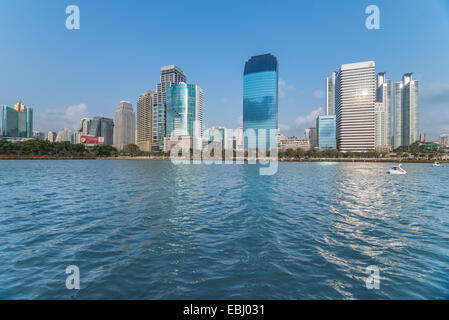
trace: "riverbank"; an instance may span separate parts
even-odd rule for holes
[[[129,156],[93,157],[78,157],[74,156],[66,157],[46,155],[10,155],[4,156],[0,155],[0,160],[171,160],[170,157],[164,156],[137,156],[133,157]],[[422,160],[408,159],[386,158],[299,158],[301,159],[293,158],[283,158],[275,160],[281,162],[357,162],[390,163],[434,163],[436,160]],[[237,161],[255,161],[255,159],[242,158],[238,158]],[[262,158],[258,161],[264,162],[269,161],[273,161],[273,159],[266,158]],[[442,163],[449,163],[449,160],[437,160]],[[236,162],[236,159],[232,160]]]

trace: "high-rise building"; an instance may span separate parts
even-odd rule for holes
[[[418,91],[419,85],[418,81],[412,79],[412,73],[405,73],[401,82],[395,83],[394,106],[394,122],[395,126],[394,131],[394,147],[395,149],[401,146],[408,146],[419,140],[419,118]]]
[[[68,142],[73,143],[73,138],[72,131],[68,128],[64,128],[63,130],[59,131],[55,139],[55,142]]]
[[[243,129],[246,136],[250,130],[254,130],[256,139],[249,139],[245,137],[244,145],[245,149],[268,149],[277,147],[276,138],[278,127],[278,63],[276,57],[270,54],[266,54],[251,57],[245,64],[244,77],[243,100]],[[265,143],[259,144],[259,136],[265,134],[266,139]]]
[[[382,151],[391,150],[391,80],[386,79],[386,72],[382,72],[377,74],[375,112],[375,143],[377,151]]]
[[[114,146],[117,150],[122,150],[126,145],[135,143],[135,131],[136,123],[135,114],[132,107],[131,103],[127,101],[121,101],[119,104],[115,114],[114,123],[114,136],[113,140]]]
[[[138,147],[143,151],[148,152],[152,151],[153,127],[153,108],[156,103],[155,99],[156,93],[152,91],[147,91],[139,97],[137,104],[137,143]],[[157,137],[155,135],[155,140]]]
[[[181,69],[174,65],[169,65],[161,68],[160,75],[160,83],[157,84],[157,89],[155,97],[156,103],[153,109],[153,134],[152,149],[155,151],[162,151],[164,146],[164,138],[167,136],[166,131],[166,109],[167,89],[172,86],[181,83],[187,83],[187,77]]]
[[[421,133],[420,136],[420,142],[426,142],[427,138],[426,137],[426,133]]]
[[[443,134],[441,135],[440,136],[440,143],[445,146],[448,147],[449,147],[449,134]]]
[[[33,135],[33,111],[31,107],[27,107],[20,101],[12,108],[3,105],[0,107],[1,115],[1,126],[3,136],[14,137],[24,137],[31,138]]]
[[[226,128],[221,126],[215,126],[209,129],[209,140],[212,141],[221,143],[222,147],[222,150],[226,150],[229,148],[228,137],[228,132]]]
[[[114,124],[112,119],[99,116],[100,117],[95,117],[91,120],[90,125],[89,132],[88,136],[103,137],[104,139],[104,145],[107,145],[112,146],[113,144],[113,138]]]
[[[318,147],[317,129],[318,128],[314,128],[316,127],[312,128],[306,129],[308,134],[308,138],[310,142],[310,147]]]
[[[179,83],[167,88],[166,99],[166,138],[187,137],[192,137],[194,142],[194,148],[198,149],[201,148],[203,111],[203,91],[199,86],[191,84]]]
[[[335,90],[336,72],[333,72],[331,76],[326,78],[326,115],[335,115]]]
[[[336,76],[336,96],[335,94],[336,113],[337,149],[343,152],[365,152],[375,149],[375,128],[374,105],[376,97],[375,65],[374,61],[369,61],[342,65]]]
[[[52,143],[55,142],[57,134],[55,132],[51,131],[49,131],[47,135],[47,140]]]
[[[336,142],[336,115],[326,115],[324,116],[318,116],[317,121],[317,143],[319,151],[329,150],[333,150],[337,149]]]

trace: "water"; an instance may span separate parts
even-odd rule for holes
[[[449,167],[435,168],[428,164],[405,164],[407,176],[389,176],[384,173],[392,164],[360,163],[280,163],[278,173],[273,176],[260,176],[256,165],[192,165],[176,166],[167,161],[0,161],[0,298],[5,299],[428,299],[449,299],[449,195],[448,191]],[[65,268],[70,265],[77,265],[81,273],[81,290],[67,290]],[[365,283],[367,266],[376,265],[380,271],[380,290],[367,290]]]

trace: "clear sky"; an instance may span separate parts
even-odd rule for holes
[[[370,60],[376,61],[376,72],[384,71],[393,82],[400,81],[403,73],[414,72],[416,79],[420,80],[420,102],[421,130],[434,138],[442,132],[449,133],[449,0],[443,0],[369,0],[334,0],[286,1],[282,0],[170,1],[135,0],[126,1],[80,0],[0,0],[0,104],[13,105],[20,97],[26,105],[33,106],[35,115],[34,128],[40,130],[59,130],[64,127],[78,128],[80,117],[102,115],[112,118],[120,100],[129,100],[135,108],[139,95],[148,90],[155,90],[161,65],[176,64],[187,74],[188,82],[197,84],[205,90],[205,105],[204,114],[206,126],[221,125],[235,129],[241,120],[244,63],[253,55],[271,52],[278,58],[280,73],[279,123],[283,134],[302,136],[304,128],[313,125],[316,114],[324,109],[324,79],[342,64]],[[372,3],[380,8],[380,30],[368,30],[365,26],[365,8]],[[80,8],[81,30],[67,30],[65,8],[72,3]]]

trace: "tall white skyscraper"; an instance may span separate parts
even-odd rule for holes
[[[336,72],[333,72],[331,77],[327,77],[326,80],[326,115],[335,115],[335,90]]]
[[[419,140],[419,122],[418,85],[418,81],[412,79],[412,72],[404,74],[402,82],[395,83],[394,106],[395,115],[394,125],[395,123],[394,134],[394,148],[397,148],[401,146],[408,146]]]
[[[166,96],[167,88],[180,83],[187,83],[187,78],[183,71],[178,67],[174,65],[169,65],[161,67],[160,76],[160,83],[157,84],[157,89],[155,97],[156,99],[156,103],[153,110],[153,134],[152,149],[155,151],[162,151],[164,148],[164,137],[166,137]]]
[[[153,107],[155,104],[155,92],[151,91],[147,91],[139,97],[137,105],[137,144],[140,150],[148,152],[152,151],[153,122]]]
[[[114,147],[118,149],[118,150],[122,150],[126,145],[135,143],[135,121],[136,121],[134,112],[131,103],[127,101],[121,101],[119,104],[115,114],[114,123]]]
[[[375,139],[376,149],[380,151],[385,151],[391,149],[391,127],[391,80],[386,79],[386,72],[382,72],[377,75],[376,97],[375,110],[375,132],[376,136]]]
[[[345,152],[365,152],[375,149],[375,130],[374,103],[376,98],[375,61],[369,61],[342,65],[336,76],[336,93],[335,97],[336,115],[337,146],[340,151]]]

